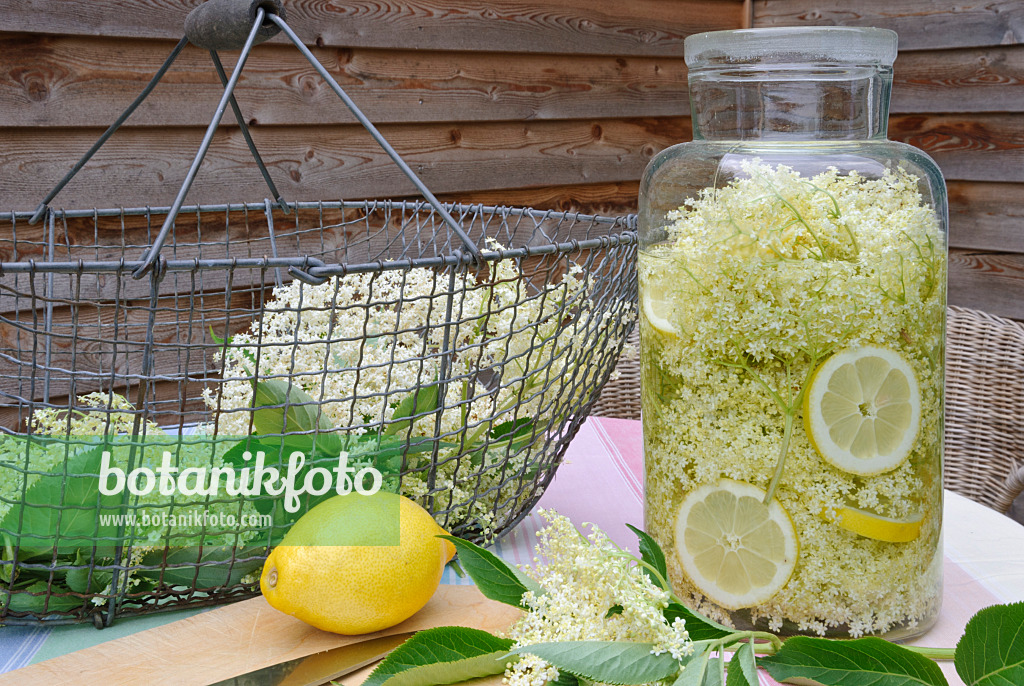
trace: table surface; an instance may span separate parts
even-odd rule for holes
[[[967,620],[978,610],[992,604],[1024,600],[1024,526],[997,512],[951,492],[946,492],[944,506],[944,600],[938,623],[914,643],[936,647],[954,647]],[[602,528],[618,545],[636,552],[636,537],[625,524],[642,525],[643,479],[640,422],[605,418],[589,418],[569,447],[564,462],[537,507],[555,510],[569,517],[578,527],[590,522]],[[203,610],[121,620],[100,632],[90,626],[32,627],[0,627],[0,673],[8,671],[195,614]],[[537,532],[544,525],[536,510],[492,549],[511,563],[531,564]],[[962,684],[951,663],[943,663],[943,669],[951,685]],[[447,570],[442,583],[463,584],[472,583]],[[761,677],[763,685],[775,684],[763,671]]]

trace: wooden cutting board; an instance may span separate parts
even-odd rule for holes
[[[517,609],[485,598],[475,587],[442,585],[422,610],[401,624],[378,633],[349,637],[318,630],[269,606],[262,596],[229,605],[26,667],[0,676],[0,685],[53,686],[60,684],[111,686],[155,686],[161,684],[180,686],[203,686],[260,668],[328,649],[386,635],[441,626],[464,626],[496,632],[506,629],[521,613]],[[340,681],[347,686],[361,684],[371,670],[366,669]],[[501,677],[471,682],[480,685],[500,684]]]

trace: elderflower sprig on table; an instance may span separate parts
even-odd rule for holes
[[[656,584],[633,556],[621,550],[595,525],[585,537],[566,517],[542,509],[540,513],[549,524],[538,535],[541,556],[535,557],[535,566],[523,571],[540,585],[542,591],[527,590],[520,601],[527,611],[508,631],[516,649],[553,641],[583,641],[590,640],[648,642],[654,644],[653,654],[667,653],[678,660],[690,655],[693,649],[682,617],[667,620],[664,614],[672,594]],[[508,686],[534,686],[558,679],[558,669],[527,652],[523,658],[511,665],[506,673]]]
[[[838,639],[798,636],[785,639],[767,632],[735,631],[686,608],[668,589],[664,554],[649,534],[632,528],[640,538],[640,558],[618,548],[596,526],[584,537],[565,517],[546,511],[547,526],[540,534],[535,565],[521,571],[487,550],[462,539],[444,536],[456,545],[459,562],[485,597],[520,608],[524,613],[502,637],[467,627],[441,627],[420,631],[385,658],[363,684],[369,686],[428,686],[502,674],[508,686],[596,686],[604,684],[678,686],[757,686],[759,666],[778,681],[835,685],[870,682],[874,686],[949,686],[935,660],[953,660],[963,681],[978,686],[997,686],[1024,663],[1024,644],[1019,639],[1019,628],[1024,622],[1024,602],[981,609],[968,623],[956,650],[896,645],[880,638]]]

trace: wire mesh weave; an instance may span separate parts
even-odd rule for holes
[[[111,501],[95,491],[100,476],[80,446],[45,442],[48,436],[104,435],[190,436],[193,462],[176,452],[174,465],[217,467],[231,441],[260,430],[259,413],[274,410],[284,418],[278,437],[331,434],[360,447],[386,436],[392,485],[422,502],[451,533],[480,541],[500,536],[526,515],[550,482],[565,450],[609,377],[632,325],[636,296],[633,220],[480,206],[445,206],[481,250],[479,263],[460,250],[460,241],[425,203],[349,202],[293,204],[288,216],[267,204],[183,207],[154,269],[139,280],[131,275],[168,210],[133,209],[49,212],[45,225],[28,225],[28,214],[9,213],[0,237],[0,439],[13,442],[0,449],[0,530],[7,542],[0,563],[0,622],[12,624],[46,621],[111,623],[114,618],[241,598],[257,593],[254,576],[282,524],[280,497],[212,495],[136,496],[125,490]],[[290,390],[279,403],[255,400],[254,380],[282,383]],[[287,423],[294,408],[313,410],[322,420],[313,428]],[[100,525],[97,512],[137,515],[116,525]],[[47,549],[32,539],[34,530],[53,524]],[[131,452],[125,470],[144,463]],[[42,446],[25,448],[28,433]],[[195,523],[201,513],[222,515]],[[139,521],[162,516],[160,525]]]

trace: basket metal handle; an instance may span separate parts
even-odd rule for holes
[[[188,41],[208,49],[224,86],[224,91],[192,163],[160,230],[132,274],[138,280],[153,270],[160,258],[160,252],[168,237],[226,109],[230,105],[251,152],[278,206],[287,213],[290,209],[278,192],[255,146],[233,94],[243,68],[253,46],[283,32],[298,49],[407,178],[442,220],[462,242],[459,252],[468,252],[471,263],[480,263],[481,251],[463,228],[362,112],[333,77],[302,42],[286,22],[282,0],[208,0],[190,12],[185,21],[185,36],[141,94],[42,202],[30,220],[35,223],[45,214],[49,203],[149,94]],[[239,49],[241,53],[230,78],[226,78],[216,53],[218,49]]]
[[[208,0],[189,12],[184,23],[185,36],[190,42],[198,47],[210,50],[234,50],[243,49],[254,24],[259,25],[253,44],[259,44],[279,34],[280,28],[263,18],[258,21],[258,11],[263,10],[265,16],[286,16],[281,0]]]
[[[149,95],[169,69],[187,44],[191,41],[199,47],[209,47],[210,54],[222,84],[227,87],[228,81],[216,52],[216,48],[235,49],[243,47],[251,26],[257,19],[257,12],[271,10],[283,12],[280,0],[210,0],[190,12],[186,19],[186,32],[144,89],[46,196],[27,223],[35,224],[44,216],[50,203]],[[235,98],[232,94],[228,99],[242,134],[272,196],[286,214],[290,211],[276,188],[260,156]],[[256,32],[253,44],[265,41],[280,32],[277,27],[260,19],[260,30]],[[210,26],[217,27],[215,32]]]

